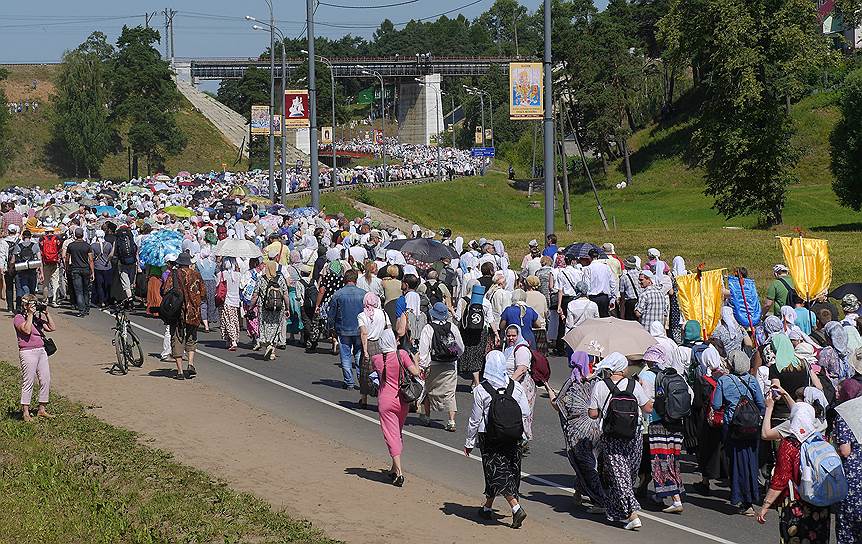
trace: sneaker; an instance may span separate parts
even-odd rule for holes
[[[160,361],[163,362],[169,362],[173,361],[173,358],[169,355],[161,354],[160,357]]]
[[[264,355],[264,360],[270,360],[274,358],[273,356],[274,354],[274,349],[271,345],[267,347],[267,348]]]
[[[393,483],[393,485],[397,487],[403,487],[405,480],[404,476],[402,475],[398,475],[394,478]]]
[[[739,507],[737,511],[738,514],[750,517],[754,517],[756,514],[752,506],[748,504],[743,503]]]
[[[511,526],[514,529],[520,528],[524,520],[526,519],[527,515],[523,507],[520,507],[517,512],[513,512],[513,520]]]
[[[449,432],[455,432],[458,430],[454,421],[449,421],[445,427],[445,430]]]
[[[188,371],[189,376],[195,376],[197,373],[195,368],[194,365],[189,365],[188,368],[187,373]]]
[[[669,506],[663,509],[662,508],[662,512],[667,513],[682,513],[683,511],[683,507],[682,503],[674,503]]]
[[[628,522],[624,525],[624,529],[634,531],[639,529],[643,526],[638,516],[632,520]]]
[[[184,380],[186,379],[184,373],[180,371],[177,371],[174,379],[179,380]]]

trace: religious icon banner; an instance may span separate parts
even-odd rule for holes
[[[284,98],[285,124],[285,128],[306,128],[310,126],[309,109],[309,97],[308,90],[286,90]]]
[[[510,103],[510,120],[541,120],[544,116],[542,63],[509,63]]]

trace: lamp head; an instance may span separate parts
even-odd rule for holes
[[[256,21],[256,18],[253,17],[249,15],[246,15],[245,18],[245,20],[252,21]]]

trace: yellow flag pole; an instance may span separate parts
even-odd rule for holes
[[[697,268],[697,277],[699,289],[701,312],[700,320],[701,326],[702,337],[705,342],[707,340],[706,336],[705,317],[705,305],[704,300],[702,278],[702,274],[705,264],[706,263],[700,263]]]

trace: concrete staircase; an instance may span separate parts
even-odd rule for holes
[[[186,81],[174,78],[178,89],[190,102],[200,112],[223,134],[224,138],[238,149],[243,145],[243,156],[248,158],[248,124],[244,116],[236,112],[205,93],[199,90]],[[286,154],[288,168],[291,169],[297,160],[302,160],[304,165],[308,165],[310,158],[294,147],[288,144]],[[280,143],[277,142],[277,155],[280,151]]]

